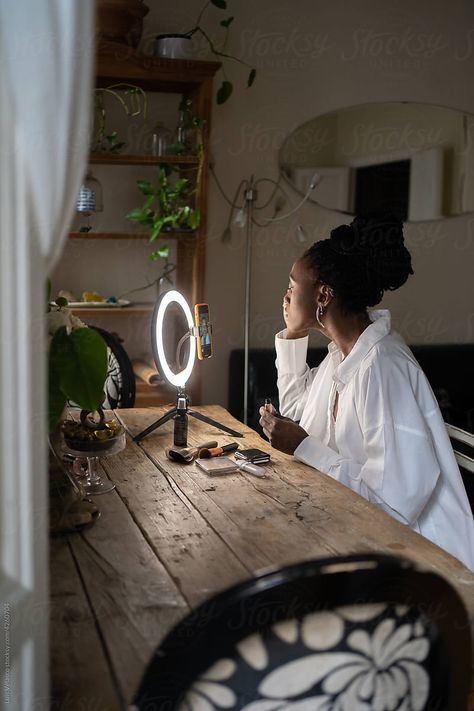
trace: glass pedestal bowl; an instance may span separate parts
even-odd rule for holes
[[[99,472],[99,460],[104,457],[112,456],[125,448],[126,442],[125,433],[121,424],[115,419],[106,421],[102,412],[100,422],[97,423],[90,419],[90,414],[83,415],[83,411],[80,422],[73,420],[64,420],[61,426],[61,448],[64,454],[74,458],[72,462],[72,471],[81,483],[86,493],[92,495],[107,493],[115,489],[115,484],[108,478],[102,478]]]

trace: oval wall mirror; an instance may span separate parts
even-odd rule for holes
[[[321,206],[347,214],[362,214],[375,211],[389,211],[405,221],[434,220],[474,212],[474,115],[429,104],[392,102],[361,105],[343,109],[314,118],[295,129],[280,148],[279,165],[283,175],[302,195],[310,191],[310,199]]]

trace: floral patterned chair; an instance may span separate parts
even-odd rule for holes
[[[422,571],[406,560],[383,555],[365,554],[306,562],[263,574],[214,597],[177,625],[157,650],[147,669],[136,697],[134,708],[143,711],[379,711],[461,711],[466,710],[471,668],[471,643],[468,618],[460,598],[448,582],[433,572]]]

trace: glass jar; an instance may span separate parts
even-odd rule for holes
[[[158,122],[152,132],[152,137],[151,152],[153,156],[164,156],[170,154],[170,148],[173,142],[173,137],[172,132],[168,129],[160,122]]]

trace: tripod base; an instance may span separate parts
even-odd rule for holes
[[[198,412],[192,411],[187,411],[187,414],[201,421],[211,425],[217,429],[219,429],[235,437],[243,437],[244,435],[211,418],[208,417]],[[156,429],[170,420],[178,413],[178,409],[176,407],[167,412],[159,419],[133,438],[133,442],[138,442]]]

